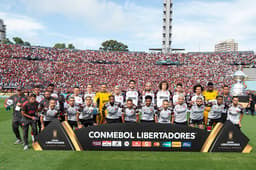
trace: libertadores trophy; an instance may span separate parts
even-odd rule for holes
[[[246,88],[243,83],[244,81],[248,76],[240,70],[236,71],[232,76],[233,80],[234,80],[237,82],[232,86],[231,91],[231,96],[238,96],[239,98],[239,102],[244,106],[246,106],[248,104],[249,100],[249,98],[246,92]]]

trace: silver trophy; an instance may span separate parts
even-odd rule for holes
[[[234,80],[237,82],[232,86],[231,91],[231,95],[234,96],[247,96],[246,91],[246,89],[244,85],[243,86],[243,82],[248,76],[245,74],[240,70],[236,71],[232,76],[233,80]]]

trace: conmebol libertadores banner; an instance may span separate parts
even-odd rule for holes
[[[80,151],[84,150],[113,151],[171,151],[194,152],[243,152],[247,153],[251,151],[252,147],[248,145],[249,139],[236,127],[232,123],[228,121],[224,124],[218,123],[210,134],[206,131],[200,129],[176,125],[166,124],[133,123],[129,124],[108,124],[79,129],[74,132],[66,122],[61,123],[57,120],[50,123],[45,130],[38,135],[38,142],[33,145],[35,150],[73,150]]]

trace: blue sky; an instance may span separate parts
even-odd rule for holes
[[[52,46],[57,42],[73,43],[77,48],[84,49],[98,49],[104,40],[113,39],[126,43],[131,51],[146,51],[152,47],[161,47],[162,23],[162,0],[72,0],[68,1],[60,0],[0,0],[0,18],[2,18],[7,26],[7,37],[19,36],[35,45]],[[256,50],[255,41],[256,43],[256,0],[250,0],[174,0],[173,31],[173,48],[184,48],[188,51],[210,51],[214,50],[214,44],[220,41],[228,39],[235,39],[239,44],[239,50]]]

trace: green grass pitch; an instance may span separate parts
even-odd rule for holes
[[[234,170],[237,169],[241,170],[246,169],[246,170],[255,169],[256,165],[256,154],[255,150],[256,144],[256,117],[245,115],[242,124],[243,125],[242,130],[250,139],[250,143],[253,147],[253,152],[249,154],[233,153],[190,153],[168,152],[91,152],[51,151],[36,152],[30,147],[30,151],[23,151],[22,145],[14,145],[15,137],[11,128],[11,121],[12,113],[4,110],[3,103],[3,98],[0,101],[0,170],[4,169],[13,170],[30,170],[28,169],[39,170],[41,169],[46,170],[52,169],[57,170],[74,169],[72,170],[81,169],[94,170],[98,169],[105,170],[103,169],[119,170],[128,169],[126,170],[139,169],[150,169],[154,170],[159,169],[178,169],[182,170],[189,169],[217,169],[230,169]]]

